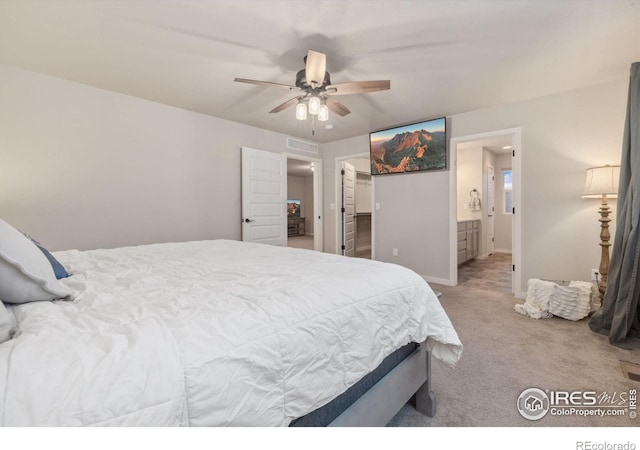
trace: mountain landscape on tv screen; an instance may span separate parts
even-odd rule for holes
[[[287,205],[288,217],[300,217],[301,210],[301,206],[299,201],[288,201]]]
[[[444,131],[430,132],[423,130],[399,133],[389,140],[371,143],[371,158],[372,174],[400,173],[405,172],[441,169],[446,168],[446,139]]]

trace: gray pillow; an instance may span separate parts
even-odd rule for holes
[[[0,301],[0,344],[10,339],[15,325],[12,315],[7,309],[4,304]]]
[[[71,292],[58,282],[51,265],[43,253],[26,237],[20,232],[4,221],[0,219],[0,299],[6,303],[20,304],[35,301],[47,301],[70,296]]]

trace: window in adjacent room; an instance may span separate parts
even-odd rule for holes
[[[503,214],[512,214],[513,209],[512,196],[512,169],[503,169],[502,172],[503,194]]]

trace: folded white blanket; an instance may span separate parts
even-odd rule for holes
[[[535,319],[546,318],[550,318],[553,316],[549,311],[549,299],[556,284],[552,282],[536,279],[530,279],[528,282],[527,296],[524,304],[520,305],[515,305],[516,312]]]
[[[558,316],[569,320],[576,321],[585,317],[590,313],[592,300],[595,294],[595,287],[591,282],[573,281],[567,286],[562,286],[550,281],[535,279],[529,279],[527,296],[524,304],[515,305],[514,309],[521,314],[536,319]]]
[[[555,286],[549,302],[549,312],[553,315],[574,321],[580,320],[588,315],[591,309],[591,304],[592,298],[595,293],[595,285],[589,282],[573,281],[567,286]]]

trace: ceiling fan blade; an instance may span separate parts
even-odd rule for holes
[[[277,113],[293,105],[298,103],[299,97],[295,97],[281,104],[269,112],[272,113]]]
[[[326,89],[331,95],[345,95],[365,93],[380,91],[390,89],[390,80],[377,80],[373,81],[347,82],[327,86]],[[334,90],[335,88],[335,92],[330,92]]]
[[[306,59],[306,65],[305,69],[306,81],[313,87],[321,86],[324,81],[326,69],[326,55],[322,53],[313,50],[309,50]]]
[[[278,83],[272,82],[255,80],[239,78],[235,78],[234,81],[237,82],[252,84],[258,85],[271,86],[283,88],[286,88],[290,90],[298,90],[299,88],[295,86]]]
[[[345,116],[351,112],[347,107],[335,100],[330,97],[327,97],[326,103],[329,109],[335,113],[341,116]]]

